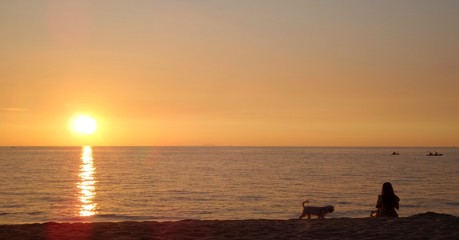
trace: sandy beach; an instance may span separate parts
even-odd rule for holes
[[[47,239],[51,240],[64,239],[112,239],[116,240],[137,239],[459,239],[459,218],[454,216],[434,213],[430,212],[403,218],[339,218],[299,220],[186,220],[171,222],[157,222],[153,221],[137,222],[108,222],[86,223],[57,223],[51,222],[38,224],[0,225],[0,239]]]

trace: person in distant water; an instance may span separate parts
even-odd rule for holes
[[[382,191],[380,195],[378,195],[378,199],[376,205],[377,210],[378,208],[377,216],[380,217],[398,217],[398,212],[397,214],[396,208],[398,211],[399,207],[399,201],[400,201],[399,197],[395,194],[391,183],[389,182],[385,182],[382,187]]]

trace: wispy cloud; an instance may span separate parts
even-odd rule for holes
[[[0,108],[1,111],[13,112],[26,111],[28,110],[24,108],[12,107],[3,107],[5,108]]]

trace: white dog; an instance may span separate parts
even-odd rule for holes
[[[301,219],[307,215],[309,220],[311,217],[311,215],[315,215],[319,218],[324,218],[324,217],[327,213],[331,213],[334,212],[334,206],[330,205],[325,206],[323,207],[309,206],[305,206],[305,203],[309,203],[309,201],[305,201],[302,203],[303,207],[303,211],[299,219]]]

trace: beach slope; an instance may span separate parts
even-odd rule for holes
[[[111,239],[115,240],[136,239],[320,239],[324,238],[331,239],[459,239],[459,217],[448,215],[432,213],[425,213],[409,217],[399,218],[337,218],[302,220],[188,220],[169,222],[157,222],[153,221],[137,222],[107,222],[85,223],[57,223],[51,222],[39,224],[0,225],[0,239],[45,239],[49,240],[60,239]]]

